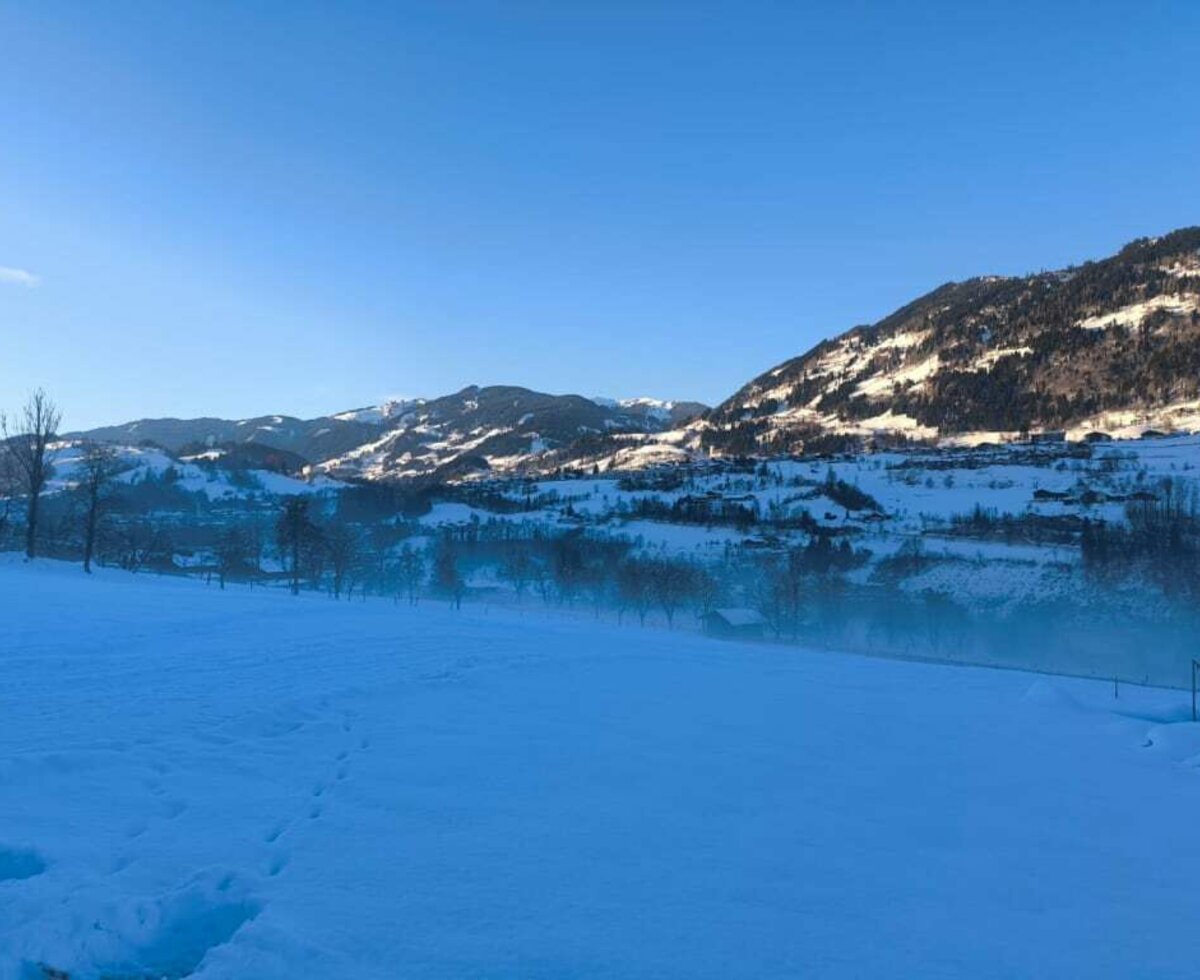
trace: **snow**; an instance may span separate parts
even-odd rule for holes
[[[894,413],[890,408],[883,413],[861,421],[856,425],[841,424],[838,429],[862,432],[866,434],[878,432],[900,432],[917,439],[931,439],[937,437],[937,428],[922,425],[917,419],[902,413]]]
[[[249,481],[235,481],[228,470],[200,465],[200,463],[218,463],[224,454],[217,450],[177,459],[160,450],[145,447],[113,446],[123,469],[114,477],[117,482],[134,485],[150,477],[161,478],[169,471],[174,471],[176,485],[187,492],[204,494],[210,501],[242,499],[262,492],[279,496],[321,494],[344,488],[346,484],[321,474],[305,480],[267,470],[253,469],[246,471]],[[51,444],[50,448],[53,470],[49,488],[53,493],[73,487],[81,477],[83,447],[81,443],[63,441]]]
[[[1189,721],[1186,693],[1121,687],[998,671],[875,660],[478,608],[349,603],[102,571],[89,579],[71,566],[0,561],[0,589],[16,611],[0,618],[0,788],[0,979],[43,977],[39,963],[81,980],[114,977],[276,978],[569,977],[1194,977],[1193,925],[1200,913],[1194,815],[1200,805],[1200,732]]]
[[[1168,266],[1159,267],[1169,275],[1176,277],[1189,277],[1196,276],[1200,277],[1200,257],[1194,255],[1186,260],[1178,261]]]
[[[641,544],[646,549],[664,551],[675,555],[699,557],[709,556],[720,560],[726,544],[742,542],[748,536],[726,529],[705,527],[692,524],[674,524],[640,519],[624,521],[618,527],[619,534]]]
[[[254,470],[250,471],[258,484],[264,492],[279,496],[319,494],[343,488],[347,485],[324,475],[316,475],[307,480],[302,480],[266,470]]]
[[[1025,357],[1033,354],[1033,348],[1026,346],[999,348],[989,351],[977,358],[972,364],[972,369],[977,371],[982,370],[990,370],[1000,360],[1012,357]]]
[[[687,462],[691,457],[690,453],[678,445],[652,440],[648,440],[619,450],[602,462],[602,469],[640,469],[665,464]]]
[[[600,396],[594,396],[589,399],[599,406],[612,409],[621,409],[640,408],[646,410],[648,414],[661,420],[668,420],[671,412],[678,402],[644,396],[631,397],[617,399]]]
[[[1193,312],[1200,308],[1200,297],[1193,295],[1160,294],[1146,300],[1129,305],[1113,312],[1089,317],[1076,324],[1081,329],[1100,330],[1116,325],[1134,327],[1138,326],[1152,313],[1159,310],[1165,310],[1177,316]]]
[[[935,355],[916,364],[904,367],[891,372],[881,372],[859,383],[856,389],[857,394],[873,397],[890,394],[896,384],[902,387],[908,384],[918,385],[938,372],[940,364],[939,356]]]
[[[421,398],[411,399],[398,398],[387,400],[381,405],[352,410],[336,414],[333,418],[344,421],[356,421],[366,423],[380,424],[396,418],[424,404],[426,400]]]
[[[456,525],[477,521],[500,520],[512,520],[519,521],[527,516],[520,514],[511,515],[498,514],[472,507],[464,503],[453,501],[440,501],[433,504],[429,512],[419,517],[419,523],[431,526]]]
[[[901,331],[881,341],[875,346],[874,350],[885,350],[889,349],[906,350],[922,343],[929,337],[929,331]]]
[[[1068,430],[1068,438],[1081,439],[1089,432],[1102,431],[1112,435],[1115,439],[1128,440],[1136,439],[1149,430],[1164,432],[1200,432],[1200,399],[1189,399],[1142,410],[1133,409],[1103,412],[1085,419]]]

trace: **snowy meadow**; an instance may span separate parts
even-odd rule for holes
[[[0,586],[14,614],[0,619],[0,978],[536,977],[1195,976],[1191,925],[1200,913],[1194,814],[1200,804],[1200,734],[1184,692],[1039,676],[1016,671],[900,662],[615,625],[518,609],[442,603],[334,602],[327,597],[103,570],[88,578],[75,565],[3,559]]]

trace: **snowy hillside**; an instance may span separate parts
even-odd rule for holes
[[[166,483],[184,493],[201,494],[211,501],[260,498],[274,500],[287,495],[325,493],[339,490],[343,484],[323,476],[307,479],[261,467],[234,465],[229,452],[217,450],[179,457],[151,447],[114,446],[119,471],[113,479],[118,485],[133,488],[150,483]],[[81,478],[81,457],[84,447],[80,441],[63,441],[52,445],[50,456],[53,475],[46,491],[52,494],[70,491]]]
[[[926,439],[967,434],[997,440],[1031,429],[1068,429],[1136,435],[1147,429],[1200,429],[1196,352],[1200,336],[1200,229],[1189,227],[1158,238],[1135,241],[1110,258],[1055,272],[1015,277],[990,276],[944,285],[871,326],[857,327],[755,378],[709,415],[702,427],[706,446],[722,452],[793,451],[845,446],[853,439]]]
[[[66,435],[67,439],[89,439],[120,445],[157,447],[179,455],[195,456],[214,450],[263,447],[289,453],[318,472],[346,478],[387,481],[415,478],[452,481],[491,471],[547,470],[601,455],[611,456],[628,447],[622,436],[635,448],[648,435],[677,427],[707,410],[703,404],[642,398],[617,400],[546,394],[512,386],[469,387],[450,395],[434,398],[399,399],[311,420],[274,416],[246,420],[200,419],[148,419]]]
[[[642,396],[622,399],[614,399],[602,397],[593,397],[593,401],[603,406],[620,410],[634,417],[644,417],[654,421],[664,428],[676,428],[701,415],[708,410],[708,406],[695,401],[671,401]]]
[[[0,591],[23,615],[0,618],[4,681],[0,693],[0,978],[194,977],[198,980],[576,976],[621,977],[1191,977],[1196,966],[1190,926],[1200,914],[1194,814],[1200,806],[1200,730],[1189,721],[1186,693],[1124,687],[1007,672],[876,661],[479,608],[455,615],[443,604],[345,603],[105,571],[90,580],[72,566],[0,562]]]
[[[550,395],[510,386],[472,387],[442,398],[410,402],[391,410],[385,420],[385,430],[375,439],[337,457],[319,462],[318,470],[337,477],[385,481],[419,478],[452,481],[492,472],[509,473],[529,469],[542,471],[621,447],[621,436],[633,438],[663,430],[678,416],[675,404],[650,400],[609,401],[569,395]],[[680,402],[683,417],[690,417],[704,407]]]
[[[513,386],[472,386],[439,398],[400,399],[307,421],[278,415],[239,421],[150,419],[81,434],[102,440],[135,446],[147,441],[174,452],[199,452],[211,447],[252,443],[295,453],[320,473],[347,480],[455,482],[499,475],[541,475],[562,469],[633,469],[712,456],[815,454],[902,445],[1014,441],[1031,432],[1064,432],[1075,441],[1096,432],[1133,439],[1147,432],[1200,432],[1200,228],[1185,228],[1157,238],[1139,239],[1104,260],[1025,276],[986,276],[941,286],[874,324],[856,327],[758,375],[713,410],[695,402],[552,395]]]
[[[137,446],[147,443],[175,452],[199,452],[222,445],[253,444],[294,453],[307,460],[322,459],[344,452],[378,435],[379,427],[372,421],[353,418],[349,412],[347,416],[303,420],[280,415],[238,420],[209,418],[193,419],[144,419],[124,424],[67,434],[65,438],[87,438],[103,442]]]

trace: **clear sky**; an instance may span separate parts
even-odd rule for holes
[[[856,323],[872,321],[941,282],[983,273],[1020,273],[1107,254],[1128,239],[1200,222],[1200,3],[830,3],[493,2],[361,3],[0,1],[0,337],[0,406],[14,407],[32,385],[45,385],[63,405],[68,428],[160,415],[326,414],[398,395],[437,395],[471,383],[512,383],[553,391],[721,400],[753,375]]]

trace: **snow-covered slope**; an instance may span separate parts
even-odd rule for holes
[[[193,977],[197,980],[578,976],[626,977],[1190,977],[1196,970],[1191,924],[1200,916],[1194,813],[1200,808],[1200,732],[1188,721],[1187,693],[1126,688],[1007,672],[869,660],[507,612],[349,603],[169,580],[0,561],[0,590],[18,614],[0,617],[0,713],[0,978]]]
[[[1129,432],[1175,425],[1197,428],[1196,405],[1200,392],[1200,228],[1187,228],[1159,238],[1135,241],[1110,258],[1061,271],[1018,277],[989,276],[943,286],[871,326],[858,327],[758,376],[710,414],[701,426],[705,444],[719,451],[790,451],[846,445],[848,438],[932,438],[979,432],[1012,434],[1031,429],[1091,428]]]
[[[211,450],[192,456],[176,457],[153,447],[116,445],[114,449],[118,471],[114,477],[115,483],[131,488],[150,483],[168,484],[185,492],[202,494],[211,501],[244,499],[252,497],[277,498],[285,496],[326,493],[338,490],[345,485],[323,475],[306,477],[236,458],[236,451]],[[82,477],[82,459],[84,444],[78,440],[62,440],[51,445],[49,457],[53,472],[46,491],[52,494],[75,488]]]
[[[630,416],[651,419],[663,428],[674,428],[690,421],[707,411],[709,406],[693,401],[677,401],[665,400],[648,397],[637,397],[621,399],[614,399],[596,396],[591,399],[598,404],[610,408],[619,410]]]
[[[200,452],[207,448],[233,444],[258,445],[293,453],[308,461],[327,458],[348,450],[378,436],[379,423],[351,418],[354,412],[342,417],[327,417],[305,420],[279,415],[239,420],[211,418],[189,419],[144,419],[124,424],[65,434],[67,438],[84,438],[125,445],[153,444],[173,452]]]
[[[512,386],[471,387],[449,396],[405,403],[387,413],[384,427],[377,437],[344,454],[320,462],[318,470],[338,477],[389,480],[423,477],[449,481],[483,473],[507,473],[575,464],[623,449],[622,436],[638,436],[666,429],[678,411],[690,417],[696,410],[695,403],[666,403],[641,398],[619,403],[571,395],[552,395]]]
[[[672,402],[646,398],[611,400],[547,394],[513,386],[470,387],[450,395],[434,398],[398,399],[307,421],[278,415],[246,420],[200,419],[149,419],[67,435],[66,439],[88,439],[128,446],[157,446],[179,455],[197,456],[216,450],[229,454],[239,447],[264,447],[295,455],[300,465],[313,464],[315,471],[354,479],[391,480],[418,477],[452,480],[480,472],[552,468],[615,454],[627,445],[614,439],[623,435],[638,437],[672,428],[701,414],[707,407],[695,402]]]
[[[1110,258],[1059,271],[1022,276],[987,276],[941,286],[873,325],[857,327],[761,374],[712,411],[695,402],[551,395],[511,386],[470,387],[439,398],[399,399],[306,421],[278,415],[246,420],[144,420],[82,434],[127,445],[149,441],[176,452],[232,443],[254,443],[295,453],[324,472],[351,479],[392,480],[417,477],[451,481],[483,473],[543,472],[549,469],[641,465],[709,453],[730,455],[836,451],[867,442],[1006,439],[1027,431],[1068,429],[1078,437],[1095,430],[1128,437],[1150,430],[1200,431],[1200,228],[1186,228],[1158,238],[1137,240]]]

